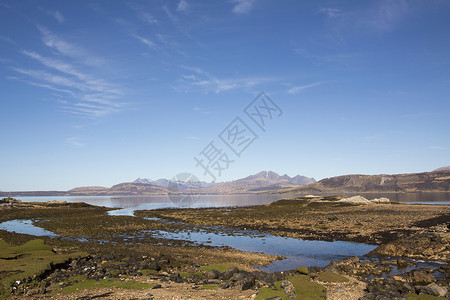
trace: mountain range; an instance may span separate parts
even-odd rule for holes
[[[321,180],[315,183],[304,186],[283,190],[279,190],[274,192],[289,193],[331,194],[350,193],[379,192],[432,192],[450,191],[450,167],[443,167],[430,172],[403,174],[388,175],[384,174],[380,175],[346,175],[327,178]]]
[[[119,183],[109,188],[97,186],[79,187],[66,191],[41,191],[19,192],[0,192],[0,196],[67,196],[110,195],[155,195],[188,193],[209,194],[261,193],[326,194],[377,192],[408,192],[431,191],[450,191],[450,166],[437,169],[431,172],[387,175],[362,175],[358,174],[337,176],[323,179],[317,182],[312,178],[299,175],[292,177],[286,175],[280,175],[271,171],[264,171],[240,179],[227,182],[213,183],[161,179],[155,180],[138,178],[132,182]]]

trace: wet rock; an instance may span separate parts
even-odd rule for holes
[[[413,286],[397,281],[392,278],[385,279],[381,278],[376,278],[369,282],[367,287],[368,293],[363,299],[367,300],[370,299],[406,299],[406,295],[409,293],[415,293],[415,289]]]
[[[209,284],[219,284],[222,282],[218,279],[208,279],[207,282]]]
[[[161,266],[157,263],[159,262],[154,261],[150,263],[148,267],[149,269],[159,271],[161,270]]]
[[[419,293],[421,294],[425,294],[434,296],[445,297],[445,296],[447,293],[447,289],[443,287],[441,287],[435,283],[431,283],[430,285],[424,286],[419,287]]]
[[[245,274],[241,273],[234,273],[231,279],[233,281],[238,281],[242,280],[246,278]]]
[[[223,273],[221,277],[225,280],[227,280],[231,279],[231,278],[234,274],[239,272],[239,269],[236,267],[230,267],[228,270]]]
[[[405,273],[402,277],[406,279],[406,282],[410,283],[414,285],[426,285],[435,282],[436,280],[433,274],[428,270],[418,269],[420,270],[415,270],[408,272]]]
[[[399,259],[397,261],[397,267],[400,268],[406,268],[408,265],[407,261]]]
[[[405,293],[413,293],[414,295],[415,291],[415,287],[408,283],[404,283],[403,286],[403,290],[407,292]]]
[[[209,279],[217,279],[219,278],[221,274],[218,270],[213,269],[209,271],[206,274],[206,278]]]
[[[175,274],[170,274],[169,279],[174,282],[176,283],[180,283],[183,282],[183,278],[181,277],[179,273],[173,273]]]
[[[281,282],[281,287],[282,287],[284,292],[288,297],[290,299],[294,299],[296,298],[295,289],[294,285],[289,281],[284,280],[284,281]]]
[[[241,291],[249,289],[253,287],[255,283],[255,278],[253,277],[248,277],[244,279],[236,282],[233,284],[233,288]]]
[[[405,236],[386,244],[380,246],[369,254],[378,255],[417,258],[432,260],[437,260],[450,261],[450,251],[448,251],[448,246],[450,242],[450,232],[446,224],[443,224],[435,226],[421,229],[417,229]]]

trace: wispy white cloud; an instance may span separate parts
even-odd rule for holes
[[[46,12],[50,15],[56,20],[60,23],[63,23],[65,21],[65,17],[58,11],[48,11]]]
[[[380,136],[378,135],[372,135],[370,136],[365,136],[364,135],[363,140],[370,142],[375,141],[380,139]]]
[[[299,86],[295,86],[289,89],[288,89],[287,93],[293,95],[294,95],[306,89],[320,85],[324,83],[325,82],[317,82],[313,83]]]
[[[200,140],[202,139],[196,136],[188,136],[185,138],[192,140]]]
[[[321,9],[319,12],[326,15],[331,19],[335,19],[336,21],[333,25],[333,30],[346,31],[353,31],[357,27],[359,32],[376,31],[388,31],[396,28],[413,10],[410,3],[405,0],[381,0],[371,2],[371,5],[359,10],[351,10],[345,11],[336,9],[326,8]]]
[[[155,24],[159,21],[150,14],[146,12],[142,12],[144,13],[139,13],[139,18],[143,21],[149,24]]]
[[[256,2],[256,0],[232,0],[232,3],[236,3],[235,4],[232,11],[236,14],[244,14],[250,12],[253,8],[253,7]]]
[[[193,110],[199,113],[206,114],[210,114],[211,112],[202,108],[198,107],[194,107]]]
[[[0,36],[0,40],[6,41],[7,42],[15,46],[18,46],[18,44],[10,38],[5,36]]]
[[[80,138],[76,137],[68,137],[65,142],[69,145],[74,147],[79,148],[84,147],[84,143],[82,143]]]
[[[133,36],[147,46],[153,49],[156,47],[156,44],[152,41],[146,38],[140,37],[142,36],[135,35]]]
[[[185,0],[180,0],[177,6],[177,11],[181,12],[185,12],[188,11],[189,7],[189,5],[187,1]]]
[[[367,21],[371,22],[377,28],[383,30],[390,29],[396,24],[403,19],[409,10],[408,4],[406,0],[385,0],[380,2],[379,6],[375,8],[376,13],[374,14],[374,18]]]
[[[166,14],[170,20],[174,23],[177,23],[178,22],[178,18],[173,14],[167,5],[164,5],[162,8],[162,9]]]
[[[37,27],[41,34],[43,43],[47,46],[57,51],[58,54],[67,56],[81,61],[85,64],[96,66],[101,65],[105,63],[102,58],[91,55],[83,48],[68,42],[54,34],[43,26],[37,26]]]
[[[323,14],[329,17],[329,18],[333,18],[337,17],[341,15],[341,11],[340,9],[332,8],[321,8],[318,12],[318,13]]]
[[[79,48],[59,38],[44,27],[40,26],[38,26],[39,31],[40,31],[42,36],[42,40],[46,46],[47,46],[56,50],[60,53],[68,56],[75,57],[73,56],[78,57],[84,55],[85,53]]]
[[[355,53],[314,53],[304,48],[296,48],[292,50],[297,54],[301,55],[302,56],[306,59],[310,59],[318,62],[319,63],[325,62],[326,63],[333,63],[346,62],[353,59],[358,57],[362,55],[361,54]]]
[[[111,113],[120,111],[126,104],[119,100],[123,95],[121,88],[116,84],[111,82],[102,76],[97,74],[97,70],[90,64],[89,60],[83,60],[79,61],[79,56],[86,52],[80,47],[63,41],[44,28],[39,28],[43,36],[42,42],[53,50],[51,56],[44,56],[33,51],[22,51],[23,55],[40,63],[41,68],[34,68],[12,67],[12,70],[21,75],[13,80],[18,80],[30,85],[51,90],[58,93],[54,99],[61,107],[63,111],[91,118],[95,118],[102,117]]]
[[[432,145],[428,147],[428,149],[435,150],[441,150],[445,149],[444,147],[436,145]]]
[[[322,14],[337,21],[337,22],[333,24],[333,30],[353,30],[356,26],[359,31],[367,29],[381,31],[391,30],[406,17],[411,10],[410,3],[405,0],[381,0],[370,2],[373,4],[360,10],[349,10],[345,11],[337,8],[326,7],[319,9],[318,13]]]
[[[266,82],[273,81],[271,78],[257,77],[231,78],[218,78],[212,75],[200,68],[196,67],[182,66],[183,69],[193,72],[190,74],[185,74],[181,75],[180,81],[182,85],[176,87],[176,89],[186,91],[190,90],[193,86],[199,88],[205,93],[213,92],[218,94],[222,92],[236,89],[247,88],[251,88]]]

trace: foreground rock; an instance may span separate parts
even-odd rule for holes
[[[428,228],[416,228],[414,232],[410,234],[378,247],[370,254],[378,255],[415,258],[423,258],[429,260],[440,260],[448,262],[450,261],[450,232],[447,224],[443,224],[441,225],[435,226]]]
[[[315,273],[324,272],[329,272],[353,276],[362,279],[367,282],[364,295],[360,299],[366,300],[387,299],[406,299],[408,295],[418,295],[422,294],[435,296],[446,297],[450,296],[448,289],[449,283],[448,272],[448,265],[442,267],[437,270],[432,270],[427,268],[411,270],[398,275],[394,275],[386,277],[380,276],[383,274],[389,274],[391,270],[388,266],[382,264],[377,264],[370,262],[361,262],[358,257],[353,257],[342,261],[332,262],[327,266],[323,268],[311,268]],[[432,274],[437,271],[447,275],[443,278],[438,279]],[[399,265],[399,261],[390,261],[390,263]]]

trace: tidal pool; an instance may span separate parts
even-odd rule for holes
[[[283,237],[251,231],[240,231],[224,233],[218,232],[209,232],[201,228],[200,230],[195,232],[189,231],[169,232],[165,231],[148,231],[147,233],[161,238],[190,241],[199,244],[222,247],[227,246],[239,250],[247,252],[256,252],[287,257],[282,260],[277,260],[266,266],[254,266],[267,272],[274,272],[294,269],[298,266],[317,266],[322,267],[328,264],[332,261],[340,260],[354,256],[361,257],[376,248],[377,246],[360,243],[337,241],[331,242],[290,238]]]
[[[58,236],[58,235],[52,232],[36,226],[34,225],[33,224],[32,220],[9,220],[11,221],[6,221],[2,223],[0,223],[0,230],[4,230],[21,234],[27,234],[37,236],[45,236],[54,237]]]

